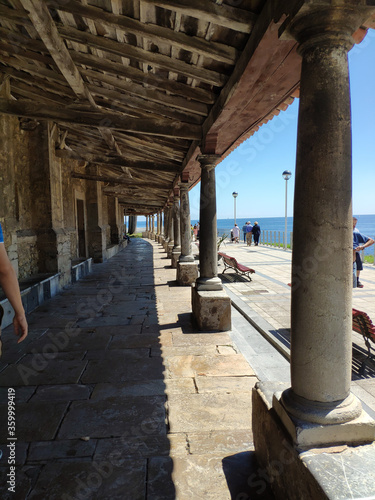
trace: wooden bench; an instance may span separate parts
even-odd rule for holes
[[[366,361],[371,358],[371,347],[370,340],[375,344],[375,326],[372,322],[369,316],[365,312],[352,308],[352,330],[362,335],[364,339],[366,346],[368,350],[368,356],[366,360],[362,364],[360,372],[363,374],[364,372]]]
[[[255,270],[252,269],[237,262],[237,260],[233,257],[227,255],[221,252],[217,253],[222,257],[225,267],[223,274],[224,274],[227,269],[230,268],[234,269],[237,274],[244,275],[249,278],[250,281],[252,281],[250,274],[255,273]]]

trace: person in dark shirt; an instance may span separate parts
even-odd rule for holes
[[[362,261],[359,252],[370,246],[374,244],[374,240],[360,233],[356,226],[358,219],[355,217],[353,217],[353,250],[356,267],[356,275],[357,279],[356,288],[362,288],[365,286],[359,281],[360,273],[363,269]]]
[[[255,221],[252,230],[252,234],[254,239],[254,243],[256,247],[257,246],[259,242],[260,235],[261,229],[257,221]]]

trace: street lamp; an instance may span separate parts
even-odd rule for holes
[[[238,195],[238,193],[237,192],[233,192],[232,195],[234,198],[234,224],[236,224],[236,199]]]
[[[286,170],[282,173],[282,175],[286,182],[285,183],[285,229],[284,246],[284,250],[288,249],[287,248],[287,182],[290,178],[292,174],[290,171]]]

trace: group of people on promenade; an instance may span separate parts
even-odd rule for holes
[[[364,286],[360,281],[360,273],[363,269],[362,259],[359,252],[370,246],[374,244],[374,239],[371,238],[361,233],[356,227],[358,220],[356,217],[353,217],[353,288],[363,288]]]
[[[261,231],[261,229],[258,222],[254,222],[253,226],[250,221],[247,221],[242,229],[244,237],[244,242],[247,246],[251,246],[252,242],[252,238],[254,238],[254,245],[256,246],[258,245]],[[240,229],[236,223],[231,230],[231,241],[235,243],[239,243],[240,237]]]

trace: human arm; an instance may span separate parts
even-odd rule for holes
[[[368,238],[367,242],[360,245],[355,248],[355,251],[361,251],[370,246],[373,244],[374,244],[374,239],[370,238]]]
[[[0,242],[0,284],[5,294],[13,308],[15,313],[13,321],[14,331],[15,335],[19,337],[18,343],[24,340],[28,333],[28,326],[22,302],[18,281],[14,270],[6,252],[4,244]]]

